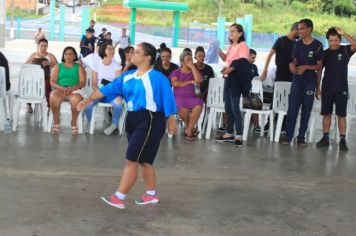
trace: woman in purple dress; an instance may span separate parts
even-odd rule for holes
[[[202,111],[203,101],[201,98],[196,95],[194,86],[200,87],[199,86],[203,79],[201,74],[198,70],[193,63],[192,54],[189,52],[183,52],[180,57],[181,68],[174,70],[170,75],[171,83],[174,89],[174,94],[180,118],[184,121],[186,127],[185,131],[186,139],[190,141],[196,137],[198,133],[195,127],[198,120]]]

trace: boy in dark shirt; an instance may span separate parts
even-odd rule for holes
[[[99,34],[98,39],[97,46],[99,46],[105,43],[105,34],[107,33],[107,29],[106,28],[102,28],[102,32],[103,33]]]
[[[312,38],[311,34],[313,30],[313,22],[309,19],[302,19],[298,25],[298,32],[301,40],[295,43],[292,52],[292,61],[290,64],[290,70],[293,74],[292,85],[291,85],[289,105],[287,115],[286,129],[287,129],[286,138],[281,142],[284,144],[289,144],[293,139],[296,122],[300,107],[302,105],[300,126],[297,140],[298,146],[306,146],[305,137],[305,133],[307,129],[311,111],[313,106],[315,90],[317,86],[317,71],[320,71],[322,67],[322,63],[323,47],[320,41]]]
[[[278,38],[274,44],[267,57],[262,75],[261,74],[261,79],[264,80],[266,79],[269,65],[271,59],[274,53],[275,54],[276,74],[275,81],[283,81],[292,82],[292,74],[289,69],[289,64],[291,60],[290,56],[292,51],[295,40],[298,36],[298,22],[295,22],[291,27],[291,29],[288,35]]]
[[[126,61],[121,63],[122,67],[122,71],[123,73],[127,71],[137,69],[137,66],[133,64],[132,65],[131,59],[134,53],[134,47],[130,46],[129,46],[124,49],[125,57]]]
[[[82,36],[80,43],[80,52],[82,57],[85,57],[90,54],[94,52],[95,41],[94,32],[95,32],[92,28],[88,28],[86,31],[86,34]]]
[[[316,147],[325,147],[329,146],[329,133],[331,121],[331,115],[333,111],[333,106],[335,103],[336,110],[336,114],[338,117],[338,125],[340,133],[340,140],[339,147],[340,151],[347,151],[348,149],[345,138],[346,132],[346,115],[348,95],[348,83],[347,79],[348,73],[348,64],[356,49],[356,40],[351,37],[340,28],[330,28],[326,34],[327,40],[328,38],[329,48],[324,51],[323,60],[323,67],[325,68],[322,86],[322,96],[321,98],[322,102],[321,113],[323,116],[323,130],[324,134],[321,140],[317,143]],[[345,37],[351,44],[345,46],[341,45],[341,36]],[[320,88],[319,89],[318,93],[319,95]]]

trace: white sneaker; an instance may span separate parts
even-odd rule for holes
[[[118,129],[119,128],[115,125],[111,124],[109,127],[104,130],[104,133],[107,135],[111,135],[114,131]]]

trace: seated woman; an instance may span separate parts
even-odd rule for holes
[[[205,51],[203,47],[200,46],[196,48],[195,53],[195,57],[196,61],[195,65],[197,68],[201,73],[203,77],[203,80],[201,84],[200,85],[201,93],[201,97],[206,103],[207,93],[208,93],[209,79],[214,77],[214,72],[211,66],[204,63],[205,57]]]
[[[43,38],[42,38],[38,40],[37,52],[32,53],[29,57],[25,63],[28,64],[33,64],[40,65],[43,70],[44,70],[45,84],[45,92],[48,106],[50,105],[49,98],[50,93],[52,89],[51,90],[50,79],[51,69],[56,65],[58,64],[56,57],[52,54],[48,52],[47,51],[48,47],[48,43],[47,39]],[[28,103],[28,113],[32,113],[33,111],[31,104],[32,103]]]
[[[195,127],[196,123],[198,120],[202,111],[203,101],[201,98],[196,96],[195,91],[195,86],[199,86],[202,81],[202,75],[193,63],[192,54],[189,52],[183,52],[180,57],[181,68],[174,70],[170,75],[171,83],[174,89],[174,94],[180,118],[184,121],[186,125],[185,134],[188,141],[192,140],[196,137],[198,133]]]
[[[102,60],[99,61],[93,66],[92,83],[93,90],[96,91],[100,88],[107,84],[111,82],[121,74],[121,66],[113,60],[115,54],[115,50],[112,44],[106,43],[100,45],[99,50],[99,55]],[[111,135],[118,127],[119,119],[122,112],[122,98],[118,97],[112,101],[108,101],[105,97],[101,99],[93,101],[84,111],[86,115],[88,122],[92,121],[91,120],[93,108],[95,106],[100,102],[110,103],[113,107],[112,118],[112,124],[107,128],[103,131],[107,135]]]
[[[169,78],[170,73],[176,69],[178,69],[178,65],[175,65],[177,64],[171,62],[172,53],[170,48],[164,48],[160,50],[160,60],[156,62],[155,69],[161,72],[168,78]]]
[[[59,133],[60,131],[59,122],[60,124],[60,106],[63,101],[69,101],[71,105],[72,117],[71,124],[72,130],[72,134],[78,134],[77,119],[79,113],[76,108],[77,105],[83,98],[81,89],[85,86],[86,78],[86,73],[82,65],[78,64],[78,56],[76,51],[73,47],[68,47],[64,48],[61,63],[55,66],[52,72],[50,83],[53,89],[50,95],[50,106],[53,113],[54,123],[52,129],[52,133]]]
[[[129,46],[124,49],[125,57],[126,61],[125,62],[121,62],[122,70],[123,73],[130,70],[134,70],[137,69],[137,66],[133,64],[132,64],[131,60],[134,54],[134,47],[130,46]]]

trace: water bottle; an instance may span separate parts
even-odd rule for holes
[[[4,133],[7,133],[8,134],[12,132],[12,123],[10,119],[6,119],[4,126]]]
[[[194,83],[194,91],[196,96],[199,97],[200,97],[201,94],[200,85],[196,83]]]

